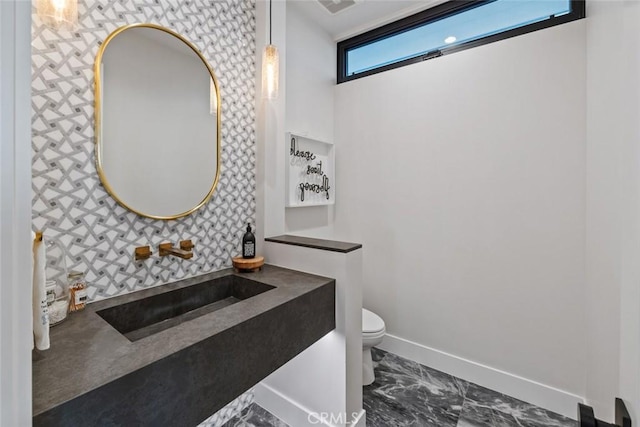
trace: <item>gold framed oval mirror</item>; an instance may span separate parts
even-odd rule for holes
[[[221,123],[219,86],[214,71],[197,47],[181,35],[167,28],[147,23],[122,26],[110,34],[99,49],[94,66],[95,80],[95,120],[96,164],[99,177],[108,193],[121,205],[139,215],[156,219],[171,220],[187,216],[206,204],[215,191],[220,175],[220,138]]]

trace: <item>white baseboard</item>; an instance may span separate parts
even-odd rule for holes
[[[263,383],[258,383],[254,389],[254,402],[290,426],[303,427],[333,427],[344,426],[344,423],[338,425],[330,423],[330,420],[316,417],[313,416],[314,412],[269,386]],[[356,427],[366,427],[366,422],[365,418],[366,412],[362,409],[349,426]]]
[[[584,403],[584,398],[571,393],[528,379],[453,355],[395,336],[387,334],[379,348],[391,352],[400,356],[449,374],[541,407],[573,419],[577,417],[577,403]]]
[[[313,425],[309,421],[309,415],[311,411],[269,386],[261,382],[254,387],[254,402],[274,415],[290,426],[309,426]]]

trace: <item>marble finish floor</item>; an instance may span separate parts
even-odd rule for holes
[[[376,376],[376,381],[371,385],[363,388],[363,402],[367,415],[367,427],[407,426],[427,427],[577,427],[577,422],[528,403],[460,379],[390,353],[374,348],[372,354]]]
[[[577,427],[577,422],[539,407],[460,379],[390,353],[374,348],[372,352],[376,377],[376,382],[363,388],[363,404],[367,414],[367,427],[548,427]],[[256,404],[252,404],[235,417],[226,423],[223,427],[287,427],[287,425]]]

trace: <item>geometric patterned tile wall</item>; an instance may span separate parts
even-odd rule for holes
[[[45,237],[59,240],[66,249],[69,267],[87,272],[90,300],[98,300],[230,267],[230,258],[238,253],[240,240],[247,222],[255,223],[255,54],[255,0],[79,0],[79,26],[73,31],[55,31],[44,27],[34,12],[32,34],[33,219],[34,229],[44,230]],[[213,67],[220,84],[222,106],[221,174],[215,194],[207,205],[191,215],[174,221],[161,221],[137,216],[116,203],[103,188],[97,175],[94,158],[93,63],[100,43],[117,27],[137,22],[149,22],[168,27],[183,35],[196,45]],[[134,262],[132,254],[135,246],[150,245],[154,248],[162,241],[177,241],[190,238],[196,243],[194,258],[184,261],[172,257],[160,258],[156,255],[144,262]]]

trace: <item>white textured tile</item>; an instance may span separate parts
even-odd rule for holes
[[[33,107],[33,206],[34,228],[43,229],[47,238],[71,237],[67,248],[69,269],[86,270],[91,299],[97,300],[188,277],[230,267],[230,257],[238,253],[240,240],[247,222],[255,223],[255,114],[254,110],[255,76],[255,0],[178,1],[88,0],[79,4],[79,27],[73,31],[53,31],[42,26],[34,12],[32,32]],[[99,44],[114,29],[134,22],[150,22],[176,29],[197,46],[212,65],[220,84],[222,107],[221,175],[216,192],[210,202],[198,212],[182,219],[166,222],[140,217],[129,212],[112,200],[99,182],[94,160],[93,65]],[[197,254],[187,265],[177,262],[156,263],[157,257],[132,268],[133,247],[167,241],[177,241],[190,238],[197,241]]]

